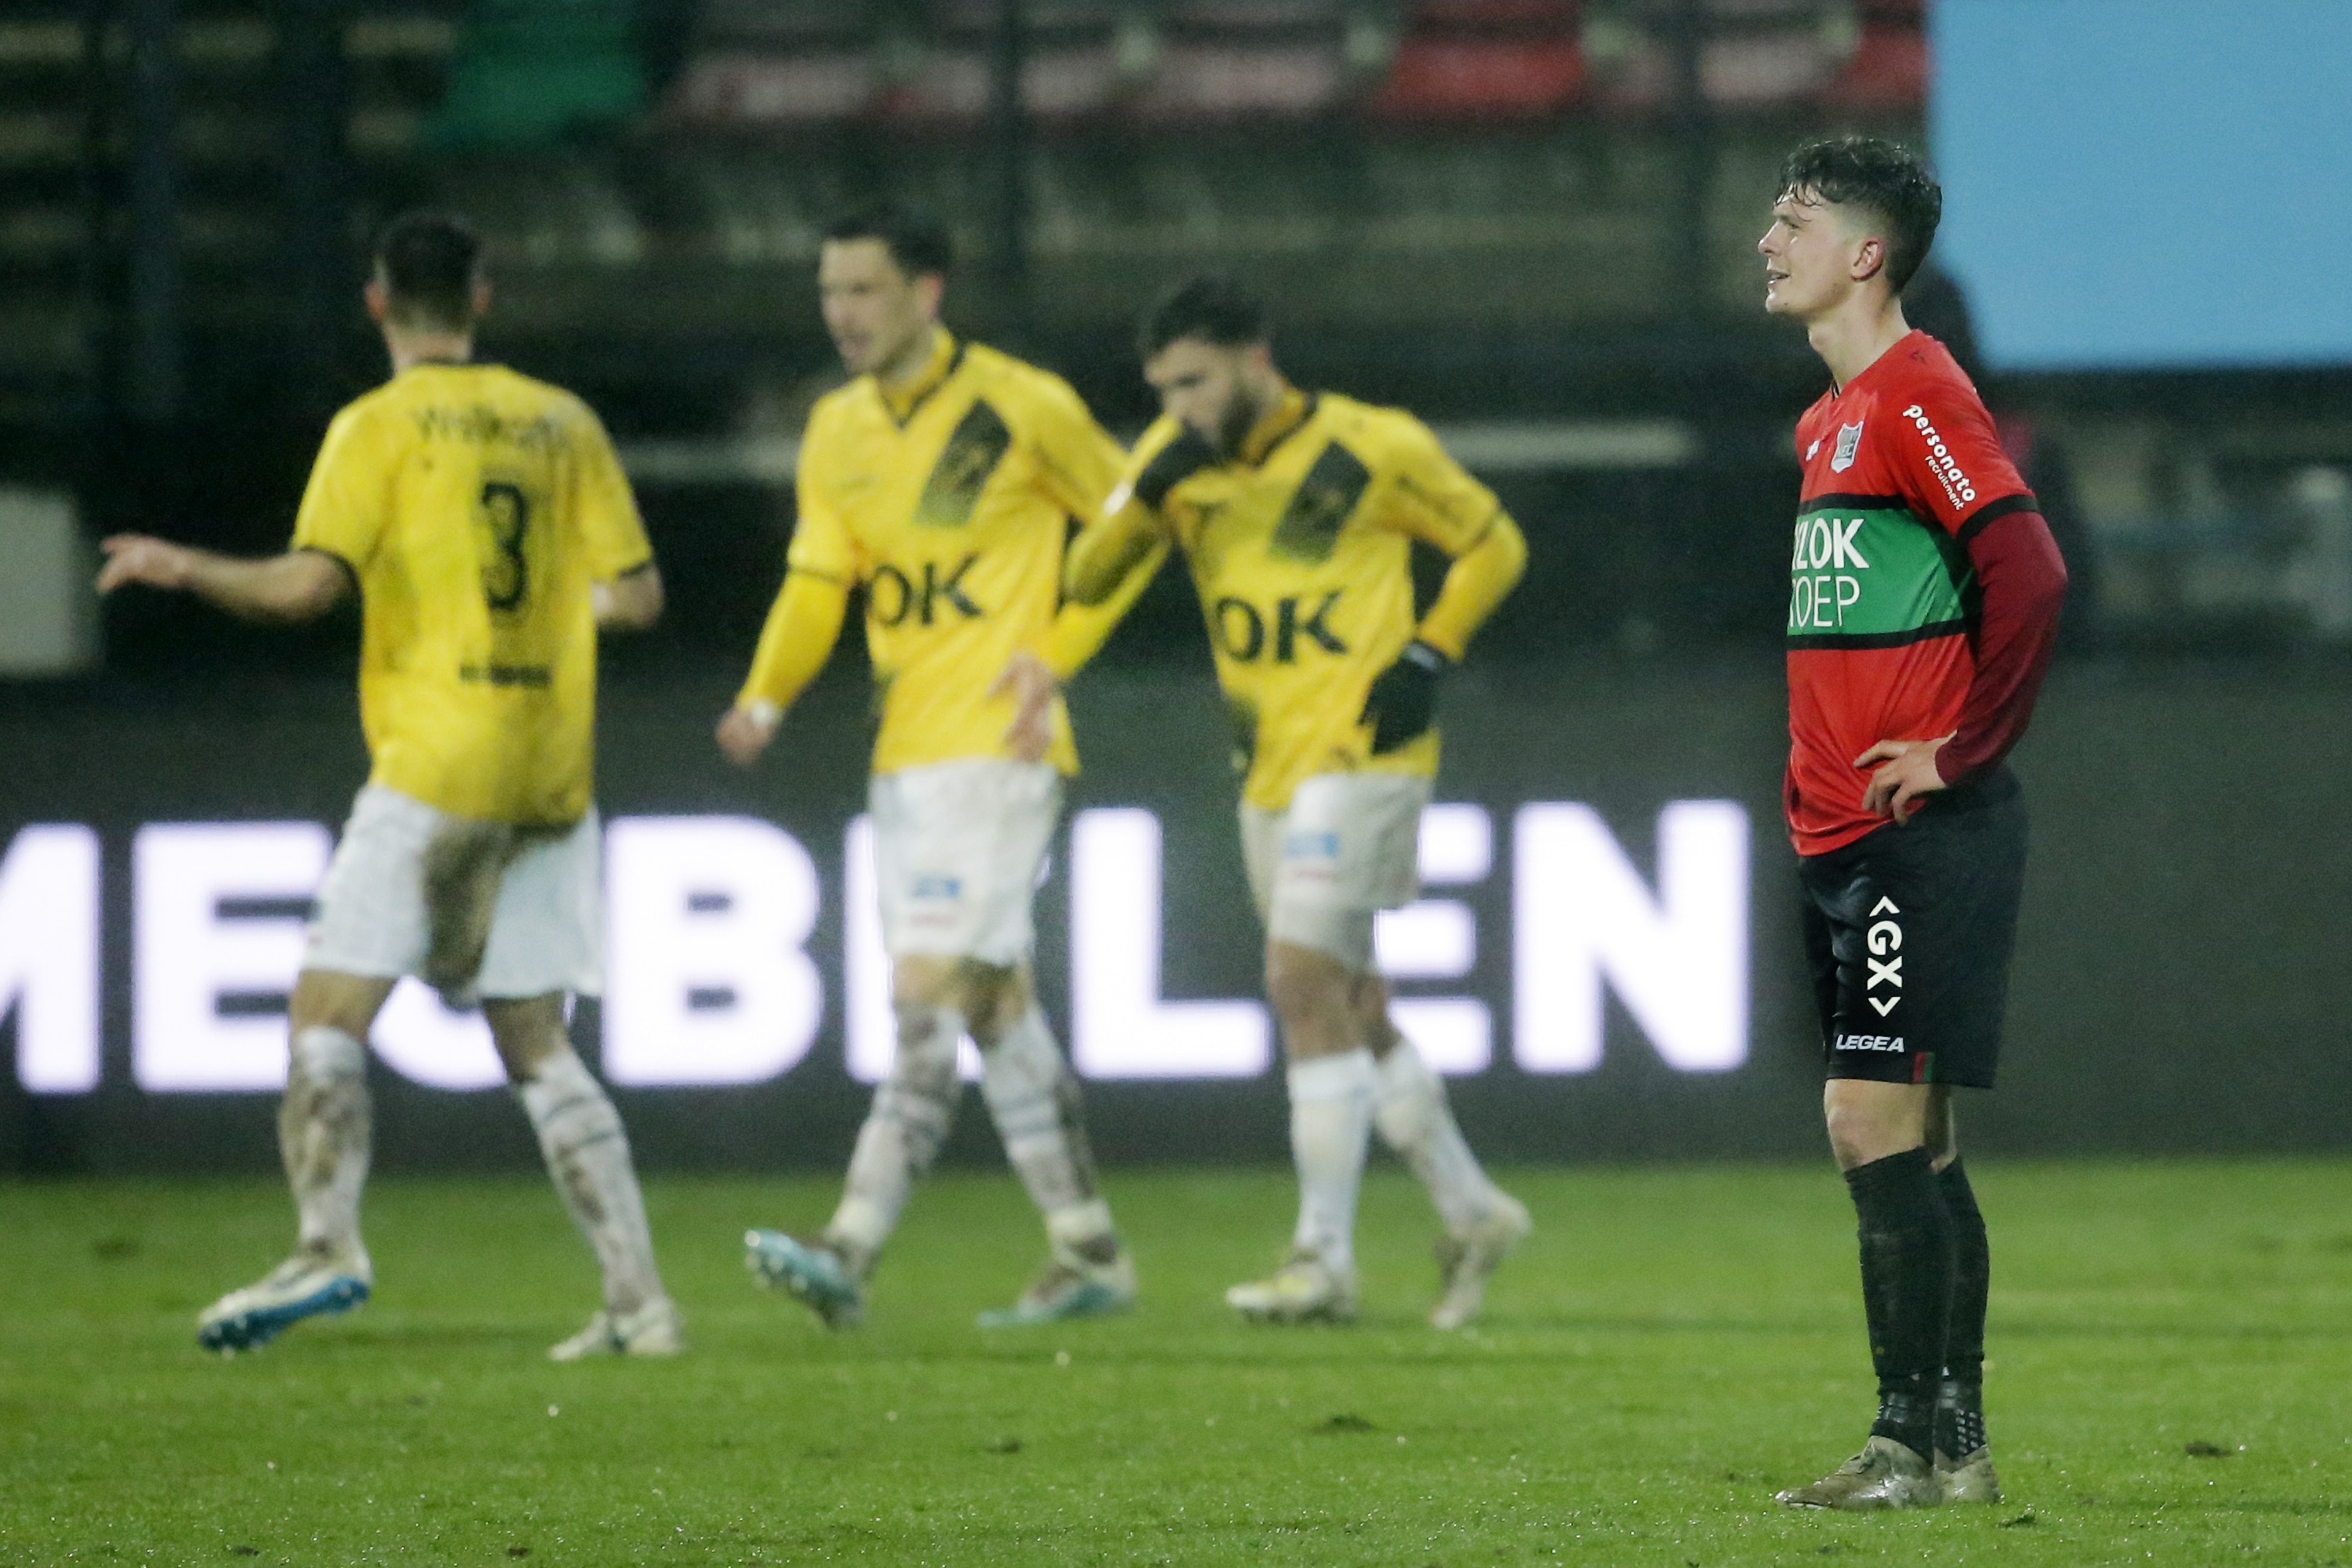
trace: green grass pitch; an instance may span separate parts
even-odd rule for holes
[[[262,1352],[223,1362],[195,1349],[194,1311],[278,1260],[291,1227],[283,1193],[268,1182],[0,1184],[0,1563],[1167,1564],[1814,1564],[1855,1560],[2018,1564],[2352,1564],[2352,1172],[2344,1163],[1987,1163],[1976,1175],[1996,1242],[1990,1416],[2009,1501],[1891,1517],[1794,1515],[1771,1506],[1773,1489],[1812,1479],[1857,1446],[1872,1409],[1849,1210],[1828,1165],[1510,1170],[1540,1228],[1496,1280],[1484,1324],[1451,1338],[1426,1329],[1433,1221],[1417,1190],[1392,1168],[1371,1174],[1361,1223],[1365,1318],[1356,1328],[1254,1329],[1229,1320],[1219,1290],[1274,1260],[1293,1212],[1288,1176],[1274,1170],[1119,1173],[1109,1191],[1143,1268],[1144,1303],[1122,1320],[983,1335],[971,1314],[1013,1297],[1043,1251],[1034,1221],[1009,1177],[950,1173],[924,1189],[877,1279],[867,1327],[829,1338],[792,1302],[755,1291],[739,1262],[747,1223],[810,1226],[828,1211],[834,1180],[656,1179],[648,1196],[668,1282],[688,1313],[691,1351],[678,1361],[551,1365],[542,1353],[593,1308],[590,1260],[540,1181],[383,1181],[368,1208],[379,1294],[361,1313],[299,1328]]]

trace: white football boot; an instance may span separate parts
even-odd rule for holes
[[[1458,1235],[1443,1236],[1433,1247],[1441,1271],[1442,1293],[1429,1318],[1433,1326],[1443,1331],[1457,1330],[1475,1318],[1481,1308],[1487,1280],[1509,1252],[1532,1231],[1532,1222],[1526,1207],[1507,1194],[1487,1215]]]
[[[668,1298],[659,1298],[616,1318],[603,1310],[596,1312],[581,1332],[550,1348],[548,1358],[562,1363],[602,1354],[638,1356],[668,1356],[683,1351],[682,1315]]]
[[[1359,1311],[1354,1271],[1333,1269],[1312,1249],[1294,1247],[1273,1277],[1232,1287],[1225,1293],[1225,1302],[1251,1321],[1286,1323],[1314,1321],[1349,1322]]]
[[[1068,1248],[1056,1247],[1054,1258],[1011,1307],[982,1311],[976,1321],[983,1329],[1028,1326],[1123,1312],[1133,1305],[1137,1293],[1137,1278],[1131,1256],[1122,1247],[1106,1263],[1094,1263]]]
[[[372,1293],[372,1267],[363,1250],[331,1260],[300,1253],[286,1260],[257,1283],[226,1294],[199,1315],[199,1339],[201,1347],[226,1355],[261,1347],[291,1325],[308,1317],[341,1314],[363,1304]]]

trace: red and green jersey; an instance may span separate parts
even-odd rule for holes
[[[1979,591],[1968,544],[1990,521],[2037,505],[2003,450],[1977,391],[1940,342],[1915,330],[1845,385],[1822,396],[1798,422],[1796,440],[1804,479],[1793,537],[1787,632],[1791,747],[1783,795],[1791,837],[1801,855],[1826,854],[1884,824],[1864,805],[1868,773],[1853,761],[1881,740],[1927,740],[1954,733],[1977,668],[1972,638]]]

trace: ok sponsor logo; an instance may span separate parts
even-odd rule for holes
[[[1230,595],[1219,598],[1213,608],[1213,621],[1218,643],[1225,654],[1238,662],[1251,663],[1265,658],[1281,664],[1293,664],[1310,647],[1339,657],[1349,651],[1347,644],[1330,628],[1329,620],[1344,592],[1337,589],[1321,594],[1309,606],[1308,596],[1286,595],[1276,600],[1269,614],[1246,599]]]
[[[1840,1051],[1903,1053],[1908,1049],[1904,1036],[1895,1036],[1842,1033],[1837,1036],[1835,1048]]]
[[[1788,628],[1792,632],[1840,630],[1847,610],[1862,600],[1864,580],[1857,574],[1871,568],[1857,541],[1868,519],[1826,515],[1801,518],[1796,524],[1791,562],[1791,596]]]
[[[1901,1000],[1904,932],[1897,919],[1901,911],[1890,898],[1882,896],[1870,910],[1872,921],[1865,932],[1865,963],[1869,971],[1864,991],[1870,1005],[1882,1018],[1890,1015]],[[1875,994],[1882,985],[1889,989],[1884,996]]]
[[[886,563],[876,571],[869,588],[869,615],[876,625],[893,629],[912,620],[928,628],[952,614],[966,619],[982,618],[985,610],[964,593],[963,581],[980,559],[977,552],[964,556],[951,570],[943,572],[937,562],[924,562],[919,579],[908,571]]]

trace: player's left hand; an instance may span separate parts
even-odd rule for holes
[[[100,548],[107,558],[97,579],[97,589],[103,595],[126,584],[140,584],[168,590],[185,589],[194,572],[194,554],[188,549],[152,536],[131,533],[110,536],[101,542]]]
[[[1372,681],[1359,721],[1373,724],[1372,752],[1376,756],[1396,749],[1424,734],[1433,723],[1437,692],[1443,676],[1454,662],[1433,645],[1416,638]]]
[[[1004,744],[1016,759],[1028,763],[1043,761],[1052,742],[1052,703],[1061,683],[1046,662],[1034,652],[1016,652],[990,689],[990,698],[1011,693],[1015,704],[1014,715],[1004,732]]]
[[[1876,765],[1865,792],[1865,807],[1874,814],[1903,826],[1918,809],[1922,796],[1947,788],[1937,765],[1937,755],[1950,736],[1923,741],[1881,741],[1855,759],[1854,765],[1864,770]]]

